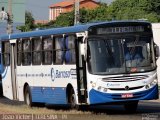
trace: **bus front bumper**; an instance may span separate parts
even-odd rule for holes
[[[155,85],[154,87],[144,91],[131,93],[133,94],[133,97],[129,98],[122,98],[122,94],[118,94],[104,93],[97,91],[93,89],[89,92],[90,105],[91,104],[101,104],[114,103],[121,102],[130,101],[145,100],[150,100],[157,99],[159,98],[158,85]]]

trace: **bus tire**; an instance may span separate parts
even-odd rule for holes
[[[33,106],[32,99],[29,86],[26,86],[24,94],[24,98],[25,104],[26,104],[30,107],[32,107]]]
[[[75,93],[73,88],[72,87],[69,91],[68,96],[68,104],[70,104],[70,108],[72,109],[76,109],[77,105],[76,104],[76,98]]]
[[[131,113],[135,113],[137,109],[138,105],[138,101],[131,101],[129,102],[128,102],[124,104],[124,109],[125,107],[126,112]]]

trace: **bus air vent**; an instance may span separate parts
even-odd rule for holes
[[[120,82],[133,81],[143,80],[148,78],[150,76],[144,75],[136,75],[132,76],[126,76],[112,77],[102,78],[102,81],[105,82]]]

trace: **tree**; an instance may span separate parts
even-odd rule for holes
[[[113,2],[109,7],[110,13],[112,18],[116,19],[117,20],[122,20],[126,19],[124,20],[135,19],[148,19],[148,21],[152,22],[156,22],[160,21],[160,1],[158,0],[117,0]]]
[[[100,3],[100,6],[95,9],[91,10],[89,10],[84,8],[80,9],[80,23],[84,23],[101,21],[122,20],[129,20],[146,19],[151,22],[160,22],[160,1],[158,0],[115,0],[112,4],[108,5],[104,3]],[[26,21],[25,26],[21,26],[18,28],[22,31],[29,31],[36,28],[36,27],[41,28],[61,27],[62,27],[75,25],[74,24],[74,10],[68,13],[63,13],[59,15],[55,21],[51,21],[48,23],[44,25],[40,24],[34,25],[34,18],[33,18],[31,13],[30,12],[26,12],[25,17],[26,15]]]
[[[107,20],[107,8],[108,8],[107,4],[101,4],[100,6],[93,10],[89,10],[84,8],[80,9],[80,23],[84,23],[96,21],[102,21]],[[57,17],[57,18],[51,26],[54,27],[59,27],[70,26],[74,25],[74,10],[68,13],[64,13]]]
[[[25,16],[25,24],[27,24],[30,28],[31,29],[35,28],[34,27],[34,20],[33,16],[31,12],[26,11]]]
[[[20,31],[25,32],[33,30],[35,28],[33,15],[32,14],[31,12],[26,11],[25,14],[25,25],[21,26],[18,26],[17,29],[22,30]]]
[[[57,19],[55,21],[53,26],[55,27],[59,27],[70,26],[74,25],[74,11],[68,13],[64,13],[57,17]]]
[[[107,13],[106,15],[108,7],[107,4],[100,4],[100,6],[95,9],[92,10],[88,10],[84,8],[80,9],[80,22],[83,23],[91,22],[98,21],[102,21],[107,20]]]

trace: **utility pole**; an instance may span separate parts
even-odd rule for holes
[[[12,0],[8,0],[8,14],[7,27],[7,33],[10,34],[13,32],[12,25],[13,20],[12,11]]]
[[[75,25],[79,23],[80,18],[79,9],[79,0],[75,0],[75,9],[74,22]]]

